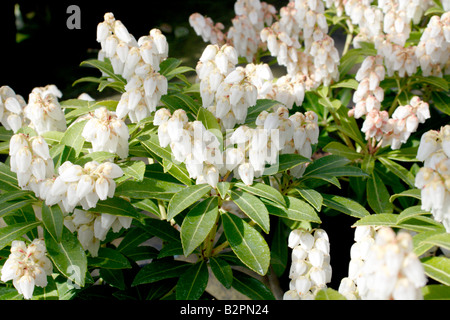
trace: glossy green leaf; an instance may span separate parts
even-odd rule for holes
[[[98,255],[97,257],[88,257],[88,265],[94,267],[108,269],[122,269],[131,268],[130,261],[129,263],[128,259],[117,250],[110,248],[99,248]]]
[[[410,197],[415,198],[419,200],[421,200],[421,190],[419,189],[409,189],[397,194],[392,195],[390,198],[390,202],[393,202],[396,198],[401,197]]]
[[[239,188],[243,190],[251,193],[256,196],[262,197],[280,204],[284,206],[286,205],[285,199],[284,198],[282,194],[276,189],[270,186],[263,183],[258,182],[254,182],[252,185],[248,186],[241,182],[235,183],[235,187]]]
[[[361,205],[357,202],[349,198],[344,197],[335,195],[322,194],[323,200],[324,205],[330,208],[346,214],[354,217],[361,218],[371,214]]]
[[[245,124],[254,124],[257,117],[262,111],[265,111],[276,106],[281,105],[281,103],[275,100],[265,99],[258,99],[256,105],[254,106],[249,107],[246,119]]]
[[[199,299],[205,290],[207,286],[209,275],[207,266],[206,262],[203,260],[194,264],[181,275],[177,283],[176,292],[176,296],[177,300],[195,300]]]
[[[198,111],[197,118],[198,121],[201,121],[206,129],[215,135],[220,145],[220,150],[224,149],[223,148],[223,136],[220,125],[219,124],[215,116],[208,110],[206,108],[200,107]]]
[[[234,271],[234,278],[232,283],[232,287],[241,293],[253,300],[275,300],[274,296],[270,290],[267,286],[257,279],[251,276],[239,271]]]
[[[217,186],[216,188],[220,196],[224,201],[225,197],[226,199],[227,193],[231,187],[231,183],[229,182],[218,182]]]
[[[309,159],[298,154],[294,154],[292,153],[290,154],[281,154],[279,155],[277,163],[265,168],[263,175],[273,175],[277,173],[286,171],[302,164],[310,163]]]
[[[421,259],[422,264],[424,268],[425,274],[431,278],[447,286],[450,286],[450,259],[446,257],[442,256],[435,256],[431,257],[426,257]]]
[[[359,159],[363,156],[361,154],[351,149],[347,146],[341,143],[333,141],[329,143],[324,147],[324,151],[328,152],[334,155],[336,155],[344,157],[350,160],[354,160]]]
[[[2,249],[14,240],[19,239],[23,235],[28,232],[41,225],[41,221],[34,221],[32,222],[26,222],[18,223],[10,225],[0,228],[0,249]]]
[[[209,260],[209,262],[210,266],[213,273],[217,279],[224,287],[228,289],[232,287],[231,286],[233,279],[233,272],[231,266],[224,260],[220,258],[212,257]]]
[[[84,250],[77,238],[76,235],[72,234],[67,228],[63,228],[61,241],[57,242],[47,231],[44,235],[45,242],[48,254],[54,265],[64,276],[79,286],[83,287],[85,283],[85,278],[87,270],[87,258]]]
[[[413,174],[405,168],[397,163],[393,161],[383,157],[379,157],[378,159],[389,171],[397,176],[406,183],[409,187],[414,188],[415,178]]]
[[[211,197],[202,201],[190,210],[184,219],[181,228],[181,239],[184,255],[187,256],[204,241],[216,222],[218,214],[218,197]]]
[[[389,213],[393,212],[393,204],[389,201],[390,197],[389,193],[385,185],[378,175],[374,172],[371,177],[371,178],[367,180],[367,199],[370,207],[377,213]]]
[[[5,202],[0,205],[0,217],[3,217],[9,214],[13,213],[22,208],[29,206],[35,202],[36,202],[36,200],[30,199],[26,199],[22,200],[14,200]]]
[[[251,219],[262,228],[264,232],[269,233],[270,227],[269,213],[263,202],[256,197],[246,192],[240,191],[231,190],[229,193],[232,201]]]
[[[346,298],[341,294],[337,291],[331,288],[327,288],[319,291],[316,295],[315,300],[346,300]]]
[[[189,186],[174,194],[169,203],[167,211],[167,219],[170,220],[172,219],[182,211],[198,201],[204,196],[211,190],[211,186],[207,184],[199,184],[197,185]]]
[[[21,189],[18,185],[18,181],[16,175],[16,174],[11,171],[9,166],[2,162],[0,162],[0,190],[7,191],[16,191]]]
[[[119,269],[112,269],[100,268],[99,273],[100,277],[108,284],[111,286],[120,290],[126,290],[125,277],[124,279],[123,271]]]
[[[133,206],[130,202],[120,197],[115,196],[115,197],[104,200],[98,201],[96,207],[88,209],[92,212],[105,213],[117,216],[128,217],[142,221],[146,216],[138,212]]]
[[[75,152],[75,154],[77,157],[80,153],[83,147],[85,140],[83,136],[82,137],[82,132],[88,120],[84,120],[79,122],[75,123],[66,130],[62,138],[60,143],[69,147],[73,148]]]
[[[188,269],[192,264],[181,261],[173,260],[163,260],[156,260],[151,263],[146,265],[140,269],[133,281],[132,286],[136,286],[142,284],[152,283],[161,280],[171,278],[178,277]]]
[[[134,179],[136,181],[143,181],[145,172],[146,170],[146,166],[144,162],[142,161],[125,161],[127,162],[123,162],[119,165],[122,169],[124,174],[123,178],[125,179],[130,178]]]
[[[305,200],[311,205],[320,213],[323,202],[323,198],[321,194],[315,190],[314,189],[310,189],[296,188],[296,190],[304,200]]]
[[[129,197],[135,199],[156,199],[168,201],[172,198],[174,194],[184,189],[186,187],[178,183],[170,182],[157,179],[150,178],[144,177],[143,182],[137,181],[126,181],[117,186],[115,194],[117,196],[122,196]]]
[[[64,216],[62,211],[58,204],[50,207],[43,203],[42,206],[42,221],[46,229],[54,239],[55,241],[60,242],[64,226]]]
[[[433,285],[428,285],[422,288],[422,293],[425,301],[426,300],[450,300],[450,287],[448,286],[436,284],[431,284]]]
[[[222,213],[221,217],[222,217],[223,226],[226,237],[233,251],[236,255],[244,264],[257,273],[264,276],[267,273],[270,262],[270,250],[265,240],[259,232],[258,232],[246,222],[242,219],[232,214],[226,213]]]
[[[450,233],[444,232],[446,233],[441,233],[432,235],[428,237],[424,240],[421,242],[430,244],[446,249],[446,250],[450,250]]]

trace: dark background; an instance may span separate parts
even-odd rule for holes
[[[63,100],[75,98],[82,92],[87,92],[95,98],[102,96],[96,90],[96,84],[82,83],[72,86],[73,82],[82,77],[100,75],[98,70],[79,66],[82,61],[96,57],[100,46],[96,41],[96,28],[106,12],[112,12],[117,20],[121,20],[136,39],[147,34],[153,28],[161,28],[169,43],[169,56],[182,59],[184,65],[194,67],[201,53],[206,45],[190,26],[188,19],[192,13],[197,12],[210,17],[216,22],[222,22],[227,30],[234,15],[234,0],[218,0],[214,1],[198,0],[193,1],[185,0],[155,1],[70,1],[66,0],[56,1],[18,1],[0,0],[1,65],[0,74],[0,86],[7,85],[27,100],[30,92],[35,87],[55,84],[63,93]],[[332,282],[329,286],[337,290],[341,278],[347,275],[350,250],[353,239],[353,231],[350,227],[357,219],[341,214],[337,216],[321,213],[322,227],[329,233],[331,248],[331,264],[333,268]],[[79,5],[81,12],[81,29],[67,29],[66,22],[71,14],[65,13],[69,5]],[[265,0],[278,10],[289,2],[288,0]],[[288,269],[281,281],[283,290],[287,290],[288,280]],[[16,22],[15,9],[20,8],[22,20]],[[106,95],[113,93],[105,90],[102,94]]]

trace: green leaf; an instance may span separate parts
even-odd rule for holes
[[[174,194],[169,203],[167,211],[167,219],[170,220],[172,219],[181,212],[202,198],[206,194],[211,190],[211,186],[207,184],[201,184],[197,185],[189,186]]]
[[[108,269],[120,269],[131,268],[130,261],[129,263],[128,259],[117,250],[110,248],[99,248],[98,255],[97,257],[88,257],[88,265],[92,267]]]
[[[209,260],[210,266],[213,273],[217,279],[225,288],[230,289],[232,284],[233,278],[233,272],[231,266],[224,260],[220,258],[215,257],[211,257]]]
[[[346,298],[341,294],[337,291],[331,288],[327,288],[319,291],[316,295],[315,300],[346,300]]]
[[[264,232],[269,233],[270,227],[269,213],[263,202],[256,197],[246,192],[231,190],[229,193],[232,201],[251,219],[262,228]]]
[[[190,255],[194,249],[198,247],[205,239],[213,227],[216,222],[218,214],[218,197],[211,197],[202,201],[190,210],[184,219],[181,228],[181,240],[184,254],[186,257]]]
[[[257,273],[264,276],[267,273],[270,262],[270,250],[264,238],[253,228],[245,221],[232,214],[226,213],[222,213],[221,217],[222,217],[224,231],[231,248],[236,255],[244,264]]]
[[[323,203],[323,199],[322,195],[318,192],[312,189],[305,189],[297,187],[296,186],[296,190],[300,195],[300,196],[304,199],[311,205],[320,213],[321,209]]]
[[[308,163],[311,161],[309,159],[298,154],[294,154],[292,153],[290,154],[281,154],[279,155],[277,163],[265,168],[263,175],[271,175],[291,169],[297,166],[303,164]]]
[[[361,205],[357,202],[349,198],[339,196],[335,195],[322,194],[323,200],[324,205],[330,208],[346,214],[354,217],[361,218],[371,214]]]
[[[234,278],[232,283],[232,287],[241,293],[254,300],[275,300],[275,299],[271,291],[262,282],[255,278],[242,272],[236,271],[234,273]]]
[[[446,257],[440,256],[436,256],[432,257],[426,257],[421,259],[422,264],[424,268],[425,274],[431,278],[447,286],[450,286],[450,259]]]
[[[97,203],[96,207],[88,209],[88,211],[101,213],[105,213],[117,216],[130,217],[142,221],[146,216],[140,213],[135,209],[131,203],[124,199],[116,196],[115,197],[106,199],[107,200],[102,200]]]
[[[46,229],[54,239],[57,242],[61,241],[62,234],[64,225],[64,216],[62,211],[58,204],[50,207],[43,203],[42,206],[42,221]]]
[[[0,162],[0,190],[7,191],[12,191],[21,190],[19,186],[18,185],[18,181],[16,175],[16,174],[11,171],[9,166],[2,162]]]
[[[181,60],[171,57],[169,57],[160,63],[160,69],[159,73],[162,75],[166,76],[168,73],[172,71],[176,68],[181,64]]]
[[[316,160],[309,164],[305,171],[303,176],[308,176],[322,173],[325,171],[329,171],[336,168],[342,167],[350,163],[350,160],[344,157],[336,155],[327,155]]]
[[[181,275],[177,283],[176,292],[176,296],[177,300],[195,300],[199,299],[205,290],[208,282],[209,276],[208,270],[206,262],[203,260],[194,264]]]
[[[14,240],[18,239],[23,235],[28,232],[41,225],[41,221],[36,221],[32,222],[28,222],[18,223],[0,228],[0,249],[2,249]]]
[[[156,199],[168,201],[172,198],[174,194],[180,191],[186,187],[178,183],[170,182],[157,179],[150,178],[144,177],[143,182],[129,180],[124,182],[117,186],[115,194],[117,196],[122,196],[129,197],[135,199]]]
[[[90,66],[98,69],[109,76],[116,81],[123,82],[121,83],[126,84],[126,82],[122,76],[120,75],[115,74],[112,67],[110,62],[109,61],[106,57],[105,61],[101,61],[96,59],[87,60],[82,62],[79,66]]]
[[[23,299],[23,295],[18,293],[17,289],[16,289],[13,287],[0,287],[0,300],[6,300],[10,301],[15,300],[21,300]]]
[[[286,245],[286,240],[288,235],[285,231],[286,227],[285,223],[280,219],[278,219],[275,232],[274,233],[271,245],[271,265],[275,273],[278,277],[282,276],[286,269],[288,261],[288,248]]]
[[[407,220],[417,216],[424,215],[429,215],[430,213],[421,209],[421,206],[412,206],[402,211],[398,216],[397,220],[397,224],[401,223]]]
[[[446,249],[446,250],[450,250],[450,234],[445,232],[445,233],[434,234],[426,238],[426,239],[421,242],[430,244]]]
[[[411,197],[421,200],[421,190],[419,189],[410,189],[400,193],[392,195],[390,198],[390,202],[393,202],[396,198],[401,197]]]
[[[161,160],[160,163],[164,159],[172,162],[172,155],[170,151],[166,148],[162,148],[159,144],[159,140],[157,135],[154,134],[149,136],[150,135],[140,136],[138,139],[145,148],[153,155]],[[186,169],[186,168],[181,165],[175,164],[177,163],[172,163],[171,169],[168,172],[174,177],[181,182],[187,185],[192,185],[192,182]]]
[[[235,188],[236,187],[251,193],[257,196],[259,196],[275,202],[285,206],[286,204],[285,200],[282,194],[276,189],[270,186],[263,183],[258,182],[254,182],[251,186],[244,185],[246,184],[239,182],[235,184]]]
[[[124,279],[123,271],[118,269],[111,269],[101,268],[99,271],[100,276],[105,282],[111,286],[120,290],[126,290],[125,277]]]
[[[216,188],[221,198],[222,199],[224,200],[227,194],[227,193],[231,187],[231,183],[227,182],[218,182],[217,187],[218,188]]]
[[[136,181],[143,181],[145,172],[146,170],[146,166],[144,162],[139,160],[137,161],[128,161],[120,163],[120,167],[122,168],[124,175],[122,178],[131,178],[135,180]]]
[[[67,129],[61,139],[61,144],[69,147],[73,148],[77,157],[80,153],[83,147],[85,140],[82,135],[82,132],[88,120],[84,120],[79,122],[75,123]]]
[[[177,229],[174,228],[168,221],[151,218],[144,219],[144,223],[141,227],[152,236],[156,236],[160,238],[165,241],[172,242],[180,242],[180,234]]]
[[[15,200],[2,203],[0,207],[0,217],[3,217],[15,212],[20,209],[30,205],[37,201],[36,200],[30,199],[27,199],[23,200]]]
[[[385,185],[378,175],[374,171],[371,178],[367,180],[367,199],[370,206],[376,213],[389,213],[393,212],[393,204],[389,201],[390,197],[389,193]]]
[[[318,103],[323,106],[329,110],[332,111],[338,110],[341,106],[342,105],[341,101],[337,99],[333,99],[331,100],[328,98],[319,98]]]
[[[276,106],[281,105],[281,103],[275,100],[265,99],[258,99],[255,106],[251,106],[248,110],[247,115],[245,122],[245,124],[254,124],[256,119],[260,113]]]
[[[422,76],[416,76],[418,82],[422,83],[426,83],[438,89],[440,89],[444,91],[444,92],[448,92],[449,91],[449,87],[447,81],[443,78],[438,77],[434,76],[430,76],[426,77]]]
[[[322,149],[326,152],[328,152],[334,155],[336,155],[344,157],[350,160],[354,160],[359,159],[363,156],[361,154],[353,150],[347,146],[338,142],[331,142],[329,143]]]
[[[78,158],[74,163],[82,166],[88,162],[95,161],[101,163],[108,160],[113,159],[117,156],[116,155],[112,153],[101,151],[97,151],[99,152],[95,152],[89,153],[83,156]]]
[[[406,183],[409,187],[414,188],[415,178],[413,174],[405,168],[397,163],[388,159],[383,157],[379,157],[378,160],[391,172],[397,176]]]
[[[79,286],[83,287],[85,283],[85,278],[87,270],[87,258],[84,250],[75,235],[70,232],[67,228],[64,228],[62,234],[61,241],[59,242],[55,241],[53,237],[46,232],[44,233],[45,242],[48,254],[53,263],[62,274]]]
[[[398,214],[375,214],[373,215],[366,216],[358,220],[353,226],[365,226],[369,225],[378,226],[388,226],[395,227],[397,223]]]
[[[205,108],[202,107],[198,109],[197,120],[202,122],[206,129],[208,130],[215,135],[220,145],[219,149],[223,151],[223,136],[220,125],[216,118],[210,111]]]
[[[277,216],[296,221],[305,221],[321,223],[320,219],[314,209],[307,203],[301,200],[294,197],[289,196],[285,196],[286,207],[277,204],[272,202],[264,201],[265,205],[268,210],[269,214]]]
[[[448,115],[450,115],[450,105],[448,102],[450,99],[448,93],[442,92],[432,91],[432,99],[435,107],[442,112]]]
[[[144,266],[137,274],[132,283],[132,287],[133,286],[150,283],[165,279],[178,277],[188,269],[192,265],[186,262],[174,260],[163,260],[156,260],[151,263]]]
[[[349,88],[354,90],[358,90],[357,89],[359,85],[359,82],[354,79],[345,79],[331,86],[332,89],[337,88]]]
[[[433,284],[435,285],[428,285],[422,288],[422,293],[425,301],[426,300],[449,300],[450,298],[450,287],[448,286]]]

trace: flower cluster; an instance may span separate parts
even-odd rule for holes
[[[8,86],[2,86],[0,89],[0,121],[4,128],[8,130],[12,130],[15,134],[23,126],[26,121],[23,110],[26,105],[26,102],[21,95],[16,94],[14,90]]]
[[[412,237],[408,232],[400,231],[397,235],[391,228],[381,227],[376,231],[371,227],[357,227],[355,234],[355,243],[351,249],[351,261],[349,267],[349,276],[342,280],[338,291],[349,299],[378,300],[417,300],[423,298],[421,289],[427,282],[423,267],[418,257],[413,251]]]
[[[439,131],[431,130],[422,135],[417,154],[417,159],[424,162],[424,167],[421,167],[415,178],[415,186],[421,190],[421,199],[422,201],[421,208],[432,213],[435,220],[443,224],[447,232],[450,232],[450,125],[447,125]]]
[[[23,295],[25,299],[31,299],[32,297],[35,285],[43,288],[47,286],[47,276],[50,276],[53,270],[52,264],[50,260],[46,255],[46,248],[43,240],[39,239],[35,239],[27,246],[25,242],[16,240],[12,241],[11,245],[10,254],[3,266],[1,270],[1,281],[5,282],[11,280],[18,293]]]
[[[234,47],[240,56],[246,58],[248,62],[252,62],[256,53],[261,46],[261,40],[258,35],[265,25],[271,25],[276,12],[275,7],[259,0],[237,0],[234,5],[234,10],[236,15],[232,20],[232,26],[225,32],[223,32],[224,26],[222,23],[214,23],[211,18],[202,15],[198,13],[194,13],[190,15],[189,20],[190,25],[194,28],[196,34],[202,37],[203,41],[222,46],[226,43]]]
[[[348,115],[357,118],[365,116],[361,131],[365,133],[366,140],[373,138],[377,141],[382,140],[381,146],[391,145],[391,149],[399,149],[402,143],[406,143],[411,134],[417,130],[419,124],[425,122],[430,116],[429,105],[417,96],[412,97],[410,104],[397,107],[390,119],[388,112],[381,109],[381,104],[384,98],[384,91],[380,86],[380,82],[384,79],[385,71],[381,55],[369,56],[365,58],[357,72],[355,79],[359,82],[358,87],[353,96],[353,101],[355,105],[348,113]]]
[[[26,118],[30,121],[29,126],[35,130],[40,135],[49,131],[57,131],[64,132],[67,128],[65,116],[60,104],[57,99],[62,97],[62,94],[55,85],[48,85],[44,87],[35,87],[29,95],[28,103],[23,111]]]
[[[450,25],[450,12],[446,12],[441,17],[437,16],[433,16],[425,29],[415,50],[415,54],[424,76],[436,76],[443,77],[443,69],[448,68],[448,63],[450,56],[449,52],[450,50]]]
[[[106,13],[104,17],[104,21],[99,24],[97,28],[97,40],[101,45],[101,49],[99,53],[99,60],[109,59],[113,68],[115,74],[121,75],[127,82],[125,88],[126,92],[122,95],[116,111],[119,118],[122,118],[128,115],[131,121],[135,123],[150,115],[150,113],[154,112],[159,104],[161,96],[167,94],[167,78],[158,73],[160,63],[168,57],[168,44],[166,38],[159,29],[154,29],[150,30],[149,35],[143,36],[136,40],[128,31],[121,21],[115,19],[113,13]]]
[[[10,146],[9,150],[11,171],[16,173],[18,181],[18,185],[23,189],[28,190],[32,190],[37,194],[41,183],[45,180],[53,177],[54,171],[54,165],[53,160],[50,156],[49,152],[49,148],[43,137],[39,136],[30,137],[21,133],[19,133],[12,136],[10,140]]]
[[[76,206],[81,205],[84,210],[96,207],[97,202],[114,196],[116,184],[114,179],[123,176],[123,171],[117,164],[109,162],[104,162],[100,164],[95,161],[88,162],[83,166],[74,164],[69,161],[65,161],[58,169],[59,175],[52,179],[45,180],[40,195],[47,205],[51,206],[59,203],[62,209],[68,212],[72,212]]]
[[[292,250],[292,262],[289,275],[290,280],[289,289],[283,296],[283,300],[303,300],[314,299],[318,291],[326,288],[326,284],[331,281],[332,269],[330,263],[330,247],[328,235],[324,229],[315,229],[312,233],[301,229],[295,229],[289,234],[288,245]]]
[[[113,153],[117,153],[119,157],[124,158],[128,157],[128,141],[129,135],[128,128],[123,120],[119,119],[114,112],[110,112],[106,107],[99,107],[94,112],[80,118],[79,120],[88,120],[82,132],[82,135],[86,141],[91,142],[93,152],[102,151]]]
[[[223,45],[225,42],[225,36],[222,30],[224,29],[224,25],[220,22],[214,24],[213,20],[209,17],[205,17],[199,13],[192,13],[189,18],[189,22],[192,28],[193,28],[197,35],[201,36],[204,42],[208,42],[214,44]]]
[[[101,241],[105,240],[107,233],[111,229],[115,232],[119,232],[122,228],[129,229],[133,218],[122,216],[117,216],[104,213],[100,214],[93,212],[86,211],[78,209],[75,209],[72,215],[65,217],[64,224],[72,233],[77,232],[77,236],[84,250],[88,250],[92,257],[98,256],[98,251],[100,247]]]

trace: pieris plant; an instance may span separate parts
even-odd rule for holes
[[[98,43],[98,58],[81,62],[81,66],[98,68],[98,77],[85,77],[74,82],[98,82],[98,92],[112,87],[120,97],[96,101],[87,92],[76,99],[65,99],[54,83],[33,89],[27,100],[6,85],[0,88],[1,151],[7,159],[0,164],[0,244],[2,261],[0,297],[7,299],[73,299],[104,291],[118,299],[211,299],[217,296],[207,283],[218,282],[224,292],[236,292],[252,299],[431,299],[450,298],[450,238],[450,178],[449,79],[450,17],[448,1],[391,0],[387,1],[294,0],[279,8],[258,0],[237,0],[234,7],[236,15],[230,23],[217,22],[197,11],[190,16],[189,23],[205,44],[195,67],[183,66],[181,60],[171,57],[168,40],[158,28],[136,39],[113,13],[106,13],[93,34]],[[333,243],[339,239],[330,238],[322,223],[329,216],[351,216],[355,229],[338,231],[354,234],[355,243],[350,249],[349,274],[330,288],[333,277]],[[334,37],[337,33],[344,34],[345,43],[339,48]],[[275,76],[274,67],[286,73]]]

